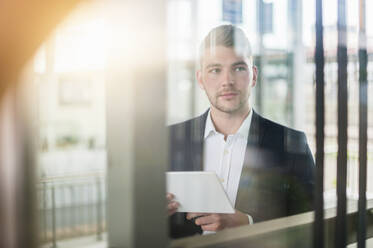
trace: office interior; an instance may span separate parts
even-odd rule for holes
[[[167,126],[201,115],[209,108],[208,99],[197,83],[196,76],[199,44],[208,32],[218,25],[232,23],[244,29],[251,43],[254,62],[259,72],[258,82],[252,94],[251,103],[256,112],[265,117],[292,128],[305,132],[312,153],[316,161],[317,142],[316,51],[316,0],[157,0],[153,1],[71,0],[61,3],[56,0],[45,3],[38,1],[6,1],[7,5],[0,12],[7,11],[0,32],[7,38],[1,47],[4,60],[0,59],[1,100],[0,109],[0,162],[0,222],[4,227],[0,239],[0,247],[259,247],[314,247],[314,213],[310,212],[247,226],[229,229],[213,234],[173,240],[168,235],[165,192],[169,148]],[[344,247],[357,247],[358,228],[359,174],[361,151],[359,117],[361,101],[359,97],[360,49],[367,52],[366,80],[367,108],[366,179],[366,247],[373,247],[372,237],[373,177],[373,121],[372,117],[373,69],[373,17],[369,14],[373,7],[373,2],[361,0],[322,1],[325,106],[323,179],[324,239],[325,248],[333,246],[336,239],[335,224],[337,204],[338,164],[338,106],[338,49],[340,45],[338,24],[339,5],[345,6],[346,33],[347,62],[348,118],[346,194],[347,198],[347,242]],[[364,46],[361,41],[362,13],[364,13]]]

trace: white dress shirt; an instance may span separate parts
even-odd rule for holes
[[[236,199],[246,150],[248,137],[252,116],[252,109],[249,114],[243,122],[236,133],[228,136],[226,140],[224,140],[224,135],[216,131],[215,127],[212,121],[210,111],[208,114],[205,127],[204,140],[204,171],[211,171],[216,173],[220,180],[224,188],[233,207],[235,206]],[[248,216],[250,225],[252,222],[252,217]]]

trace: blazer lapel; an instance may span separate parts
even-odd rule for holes
[[[203,169],[203,145],[204,137],[205,125],[208,114],[208,109],[203,115],[198,118],[195,119],[191,124],[190,136],[191,140],[190,139],[191,147],[191,155],[192,153],[190,164],[191,162],[192,170],[197,171],[202,171]]]

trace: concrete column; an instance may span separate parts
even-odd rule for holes
[[[110,35],[106,98],[107,102],[107,145],[108,153],[107,186],[108,192],[107,214],[109,247],[166,247],[168,242],[165,190],[165,178],[164,173],[167,167],[168,157],[168,142],[166,124],[166,26],[166,1],[159,0],[150,2],[145,0],[131,1],[122,1],[112,0],[108,6],[108,26]]]

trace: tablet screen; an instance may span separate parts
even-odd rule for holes
[[[176,200],[180,205],[177,212],[187,212],[210,213],[234,213],[234,210],[224,189],[215,173],[216,172],[192,171],[183,171],[181,172],[166,172],[167,184],[167,192],[174,194]]]

